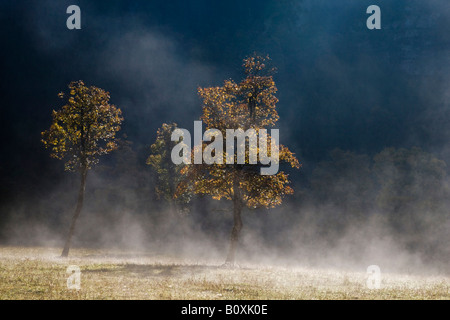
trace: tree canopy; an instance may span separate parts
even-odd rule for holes
[[[199,88],[198,92],[203,104],[203,113],[201,118],[207,129],[219,129],[225,137],[227,129],[239,129],[246,130],[250,128],[257,130],[273,127],[279,118],[276,108],[278,100],[275,95],[277,91],[272,74],[274,70],[267,67],[270,57],[252,56],[244,60],[243,66],[246,77],[239,83],[229,80],[225,81],[222,87]],[[189,187],[197,194],[207,194],[218,200],[222,198],[231,200],[237,190],[234,185],[238,186],[240,201],[250,208],[263,207],[269,208],[281,204],[283,196],[292,194],[293,190],[289,185],[288,173],[281,171],[274,175],[260,175],[256,168],[261,167],[261,162],[255,165],[249,164],[249,148],[246,149],[245,164],[226,164],[227,153],[223,151],[224,163],[187,165],[181,172],[187,177],[179,187],[179,195]],[[287,163],[294,168],[299,168],[300,164],[294,155],[287,147],[279,145],[279,161]],[[270,153],[271,138],[268,134],[268,149]],[[261,146],[257,146],[256,154],[259,153]],[[208,144],[204,143],[202,147],[206,148]]]
[[[89,169],[94,165],[98,163],[99,157],[109,153],[117,148],[116,133],[120,130],[120,126],[123,120],[121,110],[113,105],[109,103],[110,95],[107,91],[93,86],[87,87],[82,80],[70,82],[69,87],[70,90],[67,103],[58,111],[53,110],[52,116],[53,120],[50,128],[42,133],[42,141],[45,147],[51,150],[51,157],[65,161],[65,169],[71,171],[85,167]],[[60,93],[59,97],[63,99],[65,97],[64,93]]]
[[[187,192],[181,196],[174,199],[177,186],[181,181],[182,177],[180,172],[184,164],[175,165],[171,160],[171,152],[176,143],[170,139],[173,132],[177,127],[177,123],[163,123],[157,132],[157,136],[155,142],[150,147],[151,152],[147,159],[146,164],[151,166],[157,175],[158,183],[155,187],[155,191],[159,199],[163,199],[173,205],[176,199],[177,204],[189,202],[191,194]]]

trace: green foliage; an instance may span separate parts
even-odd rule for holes
[[[53,120],[50,128],[42,133],[42,141],[45,147],[51,150],[51,157],[65,161],[65,169],[71,171],[79,169],[83,167],[90,169],[93,165],[97,164],[100,156],[109,153],[117,148],[116,137],[116,133],[120,130],[120,126],[123,119],[121,116],[121,110],[110,104],[109,103],[110,96],[108,92],[94,86],[86,87],[82,81],[74,81],[69,84],[70,91],[68,96],[67,103],[58,111],[53,111],[52,116]],[[63,99],[65,95],[60,92],[59,97]]]
[[[173,148],[178,142],[171,141],[172,132],[177,128],[177,123],[166,124],[164,122],[157,132],[157,137],[154,143],[150,147],[151,153],[147,159],[146,163],[151,166],[156,173],[158,178],[158,183],[155,188],[156,193],[160,199],[164,199],[171,204],[174,203],[174,196],[176,191],[177,185],[181,182],[182,176],[180,172],[184,165],[185,164],[175,165],[171,158],[171,152]],[[175,198],[178,205],[189,203],[191,195],[188,191],[180,197]]]

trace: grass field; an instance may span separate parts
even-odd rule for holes
[[[353,299],[449,299],[450,278],[445,276],[427,276],[388,274],[382,274],[380,289],[369,290],[366,285],[367,274],[320,269],[271,267],[267,266],[243,265],[237,268],[222,268],[219,262],[192,261],[137,252],[133,253],[85,249],[72,249],[68,259],[59,258],[60,249],[2,247],[0,251],[0,299],[186,299],[190,300],[209,299]],[[81,290],[67,289],[67,276],[66,270],[69,265],[78,265],[81,271]]]

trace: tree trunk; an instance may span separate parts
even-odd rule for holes
[[[235,257],[236,249],[238,244],[240,232],[241,232],[242,226],[241,214],[242,204],[239,187],[239,183],[235,180],[233,188],[233,211],[234,225],[231,233],[230,240],[230,244],[228,253],[225,264],[234,265],[235,261]]]
[[[75,226],[77,220],[79,216],[82,209],[83,203],[84,201],[85,187],[87,172],[87,166],[83,166],[82,170],[81,171],[81,182],[78,197],[77,204],[74,215],[73,215],[71,224],[64,248],[62,252],[61,257],[67,257],[69,252],[70,247],[73,234],[74,234]]]

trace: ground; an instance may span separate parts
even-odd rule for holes
[[[380,289],[368,289],[366,284],[367,274],[334,270],[250,265],[242,265],[236,268],[222,268],[220,261],[194,261],[142,252],[128,252],[109,250],[72,249],[68,259],[59,258],[61,248],[32,248],[2,247],[0,251],[0,299],[186,299],[190,300],[209,299],[258,299],[262,300],[287,299],[449,299],[450,277],[441,275],[429,276],[390,274],[382,274]],[[81,274],[80,290],[68,289],[66,269],[70,265],[80,266]]]

